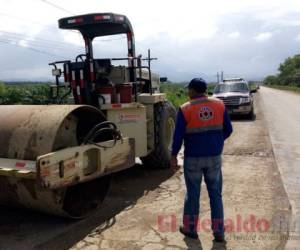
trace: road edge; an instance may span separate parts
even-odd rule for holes
[[[275,163],[275,164],[280,175],[280,177],[284,190],[285,193],[288,200],[289,204],[290,215],[289,224],[292,224],[291,222],[294,220],[295,216],[295,210],[292,205],[291,199],[288,193],[286,184],[283,177],[282,168],[280,165],[280,161],[276,152],[276,150],[274,150],[275,146],[272,137],[269,132],[270,126],[270,125],[267,119],[266,118],[264,106],[266,105],[262,97],[259,92],[260,105],[262,106],[263,119],[268,129],[267,131],[268,135],[272,148],[272,153],[274,157]],[[284,249],[289,250],[293,249],[297,250],[297,243],[295,243],[295,241],[290,239],[291,234],[290,233],[290,229],[291,225],[290,225],[289,229],[287,233],[287,237]]]

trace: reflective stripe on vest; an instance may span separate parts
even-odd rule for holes
[[[188,102],[181,106],[181,109],[187,124],[186,127],[186,134],[195,133],[200,133],[208,131],[217,130],[223,130],[223,120],[225,107],[222,101],[214,98],[204,97],[200,97],[202,98],[195,99]]]

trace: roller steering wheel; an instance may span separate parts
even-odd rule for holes
[[[83,63],[84,61],[83,57],[86,57],[86,54],[79,54],[76,58],[75,60],[77,64],[79,58]]]

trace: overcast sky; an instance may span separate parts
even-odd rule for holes
[[[300,53],[300,0],[283,0],[211,0],[207,1],[195,0],[180,1],[176,0],[69,0],[0,0],[0,80],[45,80],[51,78],[48,62],[63,59],[72,59],[78,54],[83,52],[82,40],[77,32],[62,31],[57,28],[57,21],[60,17],[97,12],[114,12],[126,15],[131,21],[135,33],[137,53],[146,56],[147,49],[151,47],[152,55],[160,59],[152,64],[154,70],[174,81],[183,81],[200,76],[210,81],[215,79],[216,72],[223,70],[226,76],[242,76],[248,79],[261,79],[267,75],[276,73],[279,64],[287,57]],[[126,40],[123,35],[101,38],[95,40],[96,57],[121,56],[126,56]]]

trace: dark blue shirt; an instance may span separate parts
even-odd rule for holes
[[[187,134],[185,133],[186,125],[187,123],[180,108],[177,115],[175,131],[173,136],[172,155],[177,155],[181,148],[183,141],[185,149],[184,153],[185,157],[196,157],[217,156],[221,154],[223,150],[224,142],[232,133],[232,125],[228,114],[226,109],[224,113],[223,130],[212,130],[204,132],[199,133]]]

